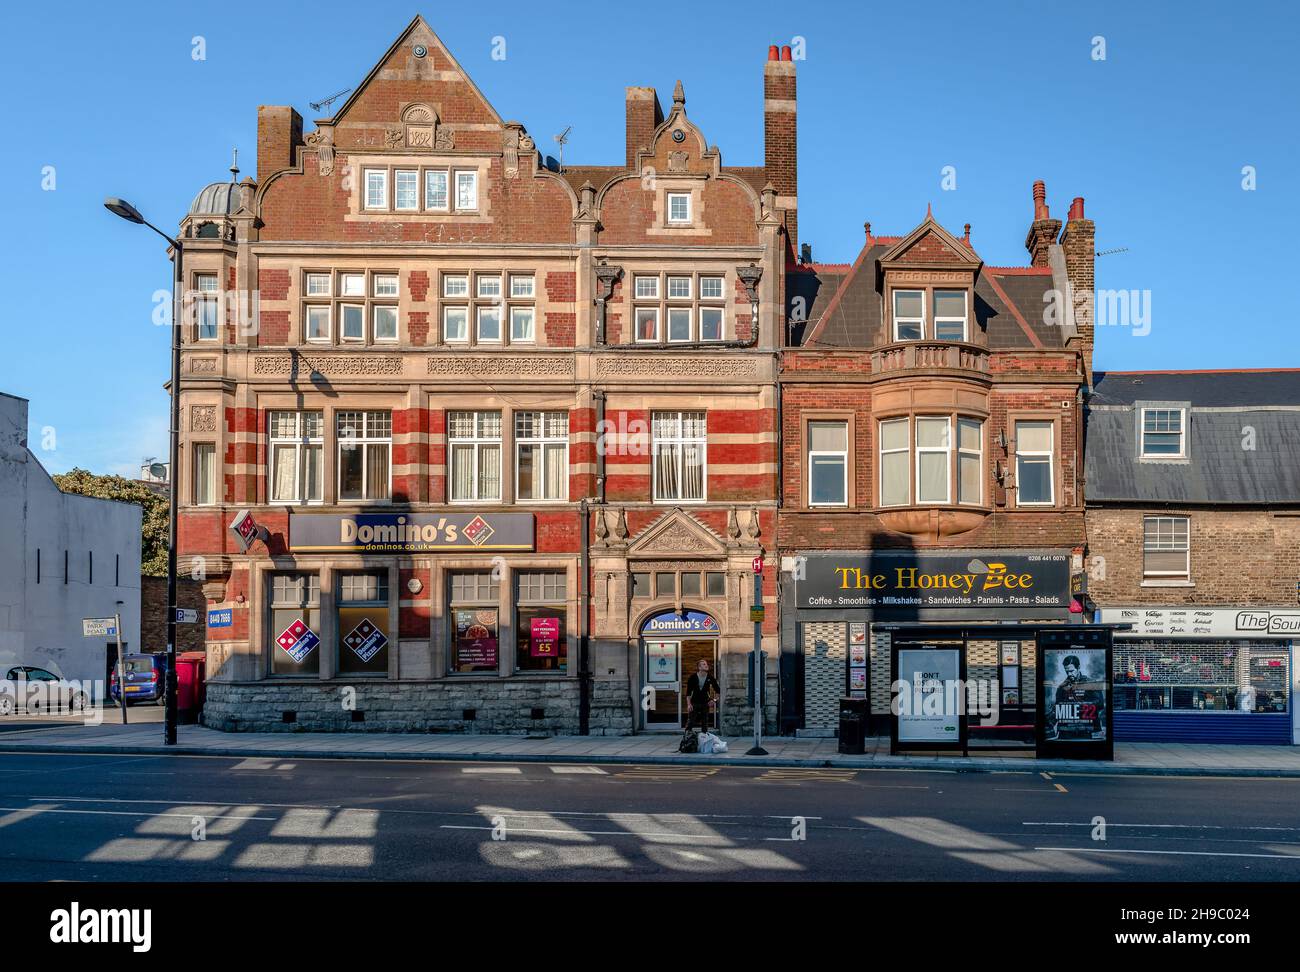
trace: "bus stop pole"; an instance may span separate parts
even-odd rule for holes
[[[753,703],[753,726],[754,746],[745,754],[751,756],[769,755],[761,744],[762,730],[764,686],[762,676],[762,620],[754,620],[754,646],[752,660],[751,680]],[[763,605],[761,560],[756,560],[754,574],[754,606],[757,610],[755,614],[755,618],[761,618]]]

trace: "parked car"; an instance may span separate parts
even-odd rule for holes
[[[163,703],[165,692],[165,657],[159,653],[143,653],[139,654],[127,654],[122,661],[125,669],[126,697],[128,705],[136,702],[151,701],[159,704]],[[110,695],[114,704],[120,703],[118,688],[118,673],[116,667],[110,675]]]
[[[15,666],[8,670],[4,681],[0,683],[0,716],[8,716],[18,712],[83,712],[90,704],[91,700],[80,684],[63,679],[46,670],[32,666]]]

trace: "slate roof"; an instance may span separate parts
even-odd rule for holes
[[[1300,369],[1280,370],[1177,372],[1097,372],[1088,405],[1085,461],[1087,502],[1163,504],[1283,505],[1300,503]],[[1186,459],[1142,460],[1138,455],[1138,427],[1141,406],[1166,404],[1186,407]],[[1245,447],[1251,437],[1253,429],[1253,449]]]
[[[809,308],[807,325],[792,332],[791,344],[810,349],[869,349],[889,342],[882,326],[884,314],[881,260],[903,237],[873,237],[848,273],[812,270],[802,274],[792,274],[790,288],[794,294],[814,289],[818,295],[816,308]],[[1046,324],[1044,294],[1052,289],[1052,277],[1049,268],[1008,268],[982,267],[975,285],[974,318],[979,327],[987,331],[990,349],[1063,348],[1066,337],[1063,329]],[[808,275],[815,279],[800,279],[796,290],[793,278]]]

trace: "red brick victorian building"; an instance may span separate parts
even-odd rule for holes
[[[774,546],[777,472],[777,363],[784,323],[783,269],[792,251],[796,206],[794,64],[773,48],[764,68],[766,163],[735,168],[689,118],[680,82],[666,114],[653,88],[628,88],[626,158],[612,165],[561,167],[542,156],[522,123],[502,119],[422,18],[416,18],[335,112],[308,131],[293,107],[259,107],[257,178],[204,188],[181,224],[190,315],[183,345],[180,550],[209,599],[207,724],[229,730],[273,728],[624,732],[680,726],[682,682],[701,658],[721,673],[721,726],[738,732],[750,717],[745,695],[753,558]],[[228,527],[245,510],[265,532],[246,550]],[[768,651],[777,654],[774,611],[764,631]]]
[[[955,236],[930,216],[905,236],[875,236],[867,223],[864,246],[853,265],[799,264],[787,276],[789,330],[781,364],[783,493],[777,540],[782,556],[782,729],[834,730],[842,695],[869,696],[877,726],[889,712],[890,638],[878,625],[902,621],[1065,621],[1069,615],[1069,573],[1084,545],[1082,400],[1090,379],[1093,342],[1093,227],[1076,198],[1065,225],[1051,217],[1042,183],[1036,183],[1026,267],[985,266],[966,232]],[[999,678],[999,666],[1017,669],[1002,679],[1004,709],[1033,705],[1033,653],[1030,646],[972,641],[966,658],[971,678]]]

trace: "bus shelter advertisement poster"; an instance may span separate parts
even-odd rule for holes
[[[1044,648],[1044,678],[1047,689],[1046,722],[1046,739],[1050,741],[1105,741],[1107,732],[1106,708],[1109,704],[1105,648],[1070,647]]]

